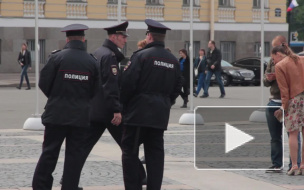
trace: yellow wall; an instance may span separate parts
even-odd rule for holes
[[[87,9],[87,17],[91,19],[106,19],[107,17],[107,4],[106,0],[88,0]]]
[[[10,17],[23,17],[23,0],[2,0],[1,5],[1,16]]]
[[[46,0],[45,5],[45,17],[48,18],[66,18],[66,1],[60,0]]]
[[[286,0],[269,0],[269,23],[286,23]],[[88,19],[107,19],[107,14],[108,10],[107,5],[107,0],[87,0],[87,15]],[[252,0],[235,0],[235,21],[238,22],[251,23],[253,14],[252,13]],[[164,21],[182,21],[182,0],[164,0]],[[45,5],[45,18],[66,18],[66,0],[46,0]],[[23,0],[2,0],[1,5],[1,13],[0,13],[2,17],[23,17]],[[127,0],[126,16],[128,20],[142,20],[146,18],[145,9],[145,0]],[[200,21],[205,22],[210,22],[210,4],[211,0],[200,0]],[[215,0],[215,22],[219,21],[218,20],[218,0]],[[281,8],[281,17],[275,17],[275,8]]]

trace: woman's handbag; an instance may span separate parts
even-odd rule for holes
[[[198,65],[194,70],[195,77],[199,76],[198,75],[198,70],[200,65],[203,60],[204,59],[200,60],[199,64]]]

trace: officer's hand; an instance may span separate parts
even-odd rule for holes
[[[22,66],[25,64],[21,63],[19,64]]]
[[[121,113],[114,113],[114,116],[111,122],[112,124],[117,126],[120,125],[121,121],[122,118]]]
[[[211,69],[214,69],[216,67],[213,65],[211,65]]]

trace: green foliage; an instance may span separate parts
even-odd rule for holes
[[[294,8],[291,12],[290,26],[290,30],[291,32],[296,31],[299,33],[298,40],[300,41],[304,41],[304,0],[297,0],[297,1],[299,5],[298,7]]]

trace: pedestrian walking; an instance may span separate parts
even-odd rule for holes
[[[224,98],[226,94],[225,95],[225,91],[221,76],[221,70],[222,72],[221,64],[222,56],[220,50],[216,48],[215,42],[212,40],[210,40],[208,44],[209,52],[208,50],[207,57],[207,70],[206,81],[205,85],[204,92],[203,96],[200,97],[205,98],[207,98],[209,95],[208,90],[209,88],[212,75],[215,75],[216,79],[220,89],[221,94],[219,98]]]
[[[206,60],[205,51],[204,49],[200,49],[199,52],[199,56],[195,58],[194,66],[196,71],[197,71],[197,75],[198,81],[197,88],[194,94],[193,94],[196,98],[199,94],[201,89],[204,89],[205,85],[206,73]]]
[[[21,73],[20,84],[16,88],[20,90],[22,86],[24,78],[25,78],[27,85],[27,86],[26,90],[30,90],[31,88],[27,72],[29,70],[31,70],[31,54],[27,49],[27,44],[25,43],[23,43],[21,47],[21,50],[18,56],[18,62],[20,65],[22,69]]]
[[[283,116],[286,129],[289,133],[289,143],[290,155],[292,163],[292,167],[287,174],[290,175],[304,175],[304,163],[303,159],[304,155],[303,151],[304,147],[302,144],[302,161],[299,168],[297,164],[298,150],[298,134],[303,131],[304,115],[304,109],[303,111],[304,103],[304,58],[300,57],[293,53],[291,49],[283,43],[281,46],[277,46],[273,48],[272,53],[272,57],[274,61],[275,65],[275,73],[277,82],[281,93],[282,107],[274,113],[278,120],[281,120]],[[284,110],[284,117],[282,110]],[[304,136],[302,132],[303,138]]]
[[[53,178],[52,174],[55,169],[59,155],[60,149],[64,139],[66,143],[63,178],[62,190],[77,190],[82,167],[83,156],[85,149],[85,142],[89,126],[89,117],[90,101],[94,95],[98,84],[98,72],[96,59],[91,55],[86,52],[85,43],[84,32],[88,27],[81,24],[73,24],[65,27],[60,31],[66,32],[67,42],[63,50],[54,51],[50,56],[45,66],[41,71],[39,82],[39,87],[48,99],[42,118],[42,122],[45,127],[42,152],[35,171],[32,184],[33,190],[52,190]]]
[[[128,20],[120,24],[104,28],[107,31],[108,37],[99,48],[95,51],[94,55],[97,59],[97,63],[99,71],[100,84],[98,90],[91,103],[90,118],[90,131],[86,139],[85,152],[82,165],[84,165],[87,158],[93,148],[105,131],[107,129],[120,148],[121,147],[122,131],[121,123],[122,119],[121,113],[122,109],[120,101],[120,80],[121,78],[119,70],[119,63],[125,58],[120,50],[123,49],[127,41],[128,33],[127,35]],[[141,167],[138,175],[141,181],[145,181],[146,175],[145,170],[138,157],[137,162]]]
[[[144,48],[134,52],[127,67],[123,73],[121,91],[121,100],[123,104],[123,126],[122,149],[123,153],[122,158],[124,182],[126,190],[140,190],[142,189],[138,175],[133,175],[139,172],[139,165],[137,161],[139,149],[139,145],[143,143],[147,170],[147,189],[152,190],[160,190],[163,178],[164,162],[164,140],[163,138],[164,132],[167,128],[171,106],[175,101],[179,94],[181,86],[181,81],[180,66],[177,59],[170,52],[165,49],[164,40],[166,35],[166,31],[170,29],[158,22],[147,18],[145,22],[148,26],[146,37],[147,44]]]
[[[188,96],[190,93],[190,60],[186,50],[184,49],[180,49],[182,50],[179,50],[180,57],[179,61],[180,65],[180,70],[182,74],[182,89],[180,92],[180,96],[181,96],[183,100],[183,106],[182,104],[181,108],[187,108],[187,104],[189,100],[188,101]]]

